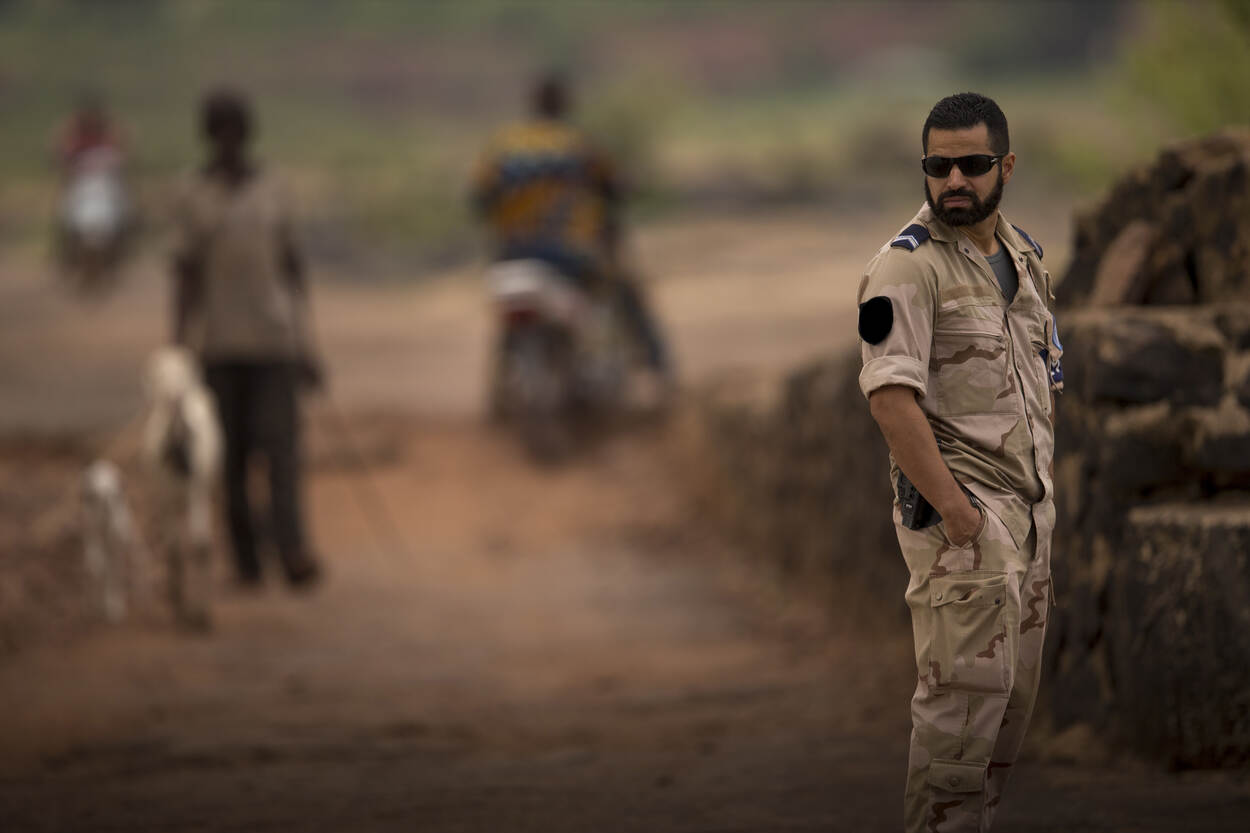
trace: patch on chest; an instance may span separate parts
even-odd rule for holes
[[[868,344],[876,345],[885,339],[891,331],[894,317],[891,300],[884,296],[876,296],[861,304],[859,308],[858,331],[861,338]]]

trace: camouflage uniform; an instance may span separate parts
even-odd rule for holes
[[[890,384],[914,389],[949,470],[986,510],[983,528],[967,546],[955,547],[947,540],[942,523],[916,530],[903,527],[897,500],[893,514],[900,546],[911,576],[906,598],[912,614],[918,682],[912,701],[913,728],[905,802],[905,829],[930,832],[987,830],[1025,733],[1035,699],[1050,598],[1050,542],[1054,523],[1052,391],[1062,389],[1061,348],[1050,307],[1054,302],[1039,246],[999,215],[996,232],[1018,270],[1019,290],[1009,307],[986,260],[965,235],[937,220],[926,204],[910,225],[871,260],[859,289],[859,303],[882,296],[889,301],[894,321],[878,344],[863,343],[860,385],[865,395]],[[897,487],[899,470],[891,457],[891,478]]]

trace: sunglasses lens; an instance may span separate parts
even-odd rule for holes
[[[956,162],[963,173],[967,176],[980,176],[988,172],[992,166],[994,161],[994,157],[986,155],[972,155],[970,156],[960,157]]]
[[[954,162],[951,158],[938,156],[927,156],[922,161],[922,167],[927,175],[938,178],[943,178],[949,175]]]

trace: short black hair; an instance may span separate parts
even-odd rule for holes
[[[566,79],[563,74],[557,71],[552,71],[544,74],[537,79],[532,92],[531,105],[534,113],[542,118],[563,119],[571,107],[571,97]]]
[[[983,123],[987,126],[990,149],[994,154],[1005,154],[1010,150],[1010,144],[1007,120],[999,106],[991,98],[972,92],[965,92],[943,98],[933,107],[924,123],[922,133],[922,149],[927,154],[927,140],[931,128],[950,130],[970,128]]]
[[[210,92],[204,97],[201,108],[201,128],[204,136],[210,139],[215,139],[224,132],[233,131],[240,139],[245,141],[251,137],[254,126],[254,118],[250,103],[242,93],[228,88],[220,88]]]

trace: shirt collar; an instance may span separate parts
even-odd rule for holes
[[[938,219],[926,200],[913,221],[924,225],[930,232],[930,236],[936,240],[953,243],[958,241],[960,234],[951,227]]]
[[[930,232],[932,239],[956,244],[962,235],[959,231],[938,219],[934,213],[930,205],[926,202],[912,221],[924,225]],[[996,234],[1013,250],[1022,254],[1027,254],[1034,251],[1033,246],[1025,241],[1016,231],[1013,225],[1008,221],[1000,210],[997,215]]]
[[[1035,253],[1034,245],[1027,241],[1003,215],[1000,210],[996,227],[996,234],[1009,246],[1017,252],[1023,255]]]

